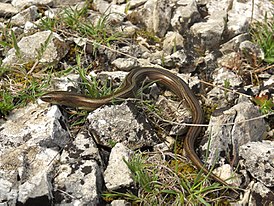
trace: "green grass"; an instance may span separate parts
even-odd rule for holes
[[[103,15],[100,17],[96,24],[89,20],[88,8],[90,3],[87,1],[84,7],[78,8],[66,8],[62,13],[58,14],[56,18],[52,19],[45,17],[38,26],[43,29],[48,29],[54,31],[58,31],[67,35],[68,34],[74,36],[85,38],[90,38],[94,43],[94,48],[100,44],[107,45],[109,46],[112,43],[121,39],[122,37],[122,33],[115,32],[112,28],[109,22],[108,23],[109,14]]]
[[[16,108],[24,106],[29,102],[33,102],[44,93],[44,89],[48,86],[49,80],[51,78],[45,79],[42,81],[32,78],[30,78],[22,84],[22,82],[17,83],[13,82],[14,84],[18,84],[18,88],[17,88],[13,90],[9,89],[1,89],[0,92],[0,114],[4,116],[8,115],[10,111],[11,111]]]
[[[203,175],[202,172],[196,173],[186,162],[180,155],[175,155],[171,153],[166,156],[172,159],[168,162],[159,155],[152,156],[148,154],[144,155],[138,153],[133,156],[131,160],[126,163],[131,171],[133,179],[136,185],[137,192],[129,191],[125,192],[109,191],[104,193],[103,196],[106,200],[119,199],[124,199],[130,202],[134,205],[186,205],[223,205],[228,201],[227,197],[222,194],[222,192],[225,187],[220,185],[217,183],[210,184],[206,176]]]
[[[264,51],[265,57],[264,61],[268,63],[273,64],[274,62],[274,38],[273,34],[274,30],[274,19],[273,21],[274,14],[272,14],[272,18],[269,18],[266,14],[263,22],[258,22],[254,23],[250,33],[251,33],[252,39],[252,41],[258,44],[263,50]]]

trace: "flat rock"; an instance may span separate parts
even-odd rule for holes
[[[250,142],[241,146],[240,145],[239,152],[240,158],[242,159],[241,164],[252,176],[253,177],[258,180],[266,186],[269,187],[273,187],[274,185],[274,142],[272,141],[263,141],[261,142]]]
[[[68,51],[67,45],[58,34],[50,31],[42,31],[26,37],[23,37],[18,43],[19,51],[17,51],[13,48],[7,52],[8,54],[4,60],[3,58],[3,65],[6,66],[18,64],[22,63],[33,62],[39,60],[40,63],[53,63],[60,60]],[[35,42],[35,44],[32,43]]]
[[[103,165],[98,149],[93,141],[86,132],[79,132],[75,138],[74,141],[67,145],[62,152],[60,159],[60,163],[56,177],[53,184],[54,188],[54,196],[59,198],[56,198],[56,203],[61,205],[65,204],[76,205],[99,205],[100,194],[102,191],[103,184],[102,175],[102,170],[101,166]],[[71,194],[71,196],[65,195],[67,194]]]
[[[18,13],[20,11],[17,8],[8,3],[4,3],[0,2],[0,17],[4,17],[7,18],[12,16]]]
[[[153,146],[160,142],[155,133],[144,116],[144,114],[140,113],[137,109],[131,102],[125,102],[120,105],[116,105],[104,106],[95,110],[93,113],[89,114],[88,118],[89,124],[89,129],[94,135],[98,142],[98,143],[106,145],[111,146],[111,142],[115,143],[119,142],[131,149],[135,149],[140,148],[146,146]]]
[[[106,185],[106,187],[110,190],[115,190],[123,188],[128,188],[133,184],[133,180],[131,176],[132,175],[130,170],[125,162],[125,161],[129,161],[131,151],[121,143],[117,143],[112,149],[110,154],[108,166],[104,172],[104,178]]]
[[[208,142],[202,146],[202,149],[205,153],[209,149],[209,153],[207,161],[210,165],[218,164],[222,154],[227,155],[232,154],[233,157],[229,158],[234,160],[236,165],[238,161],[239,151],[239,147],[244,144],[251,141],[257,141],[262,139],[264,134],[266,130],[266,126],[263,119],[256,119],[252,121],[248,121],[249,119],[261,116],[258,110],[252,103],[245,99],[245,101],[239,103],[227,110],[217,112],[211,116],[209,126],[206,132],[206,137],[208,138],[209,142]]]

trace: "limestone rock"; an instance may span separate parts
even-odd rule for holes
[[[269,187],[273,187],[274,185],[274,143],[271,141],[264,141],[260,142],[250,142],[239,147],[239,154],[242,159],[241,164],[254,178],[258,180],[266,186]]]
[[[128,188],[133,184],[133,180],[131,176],[131,172],[127,165],[124,161],[129,161],[130,155],[130,150],[120,143],[118,143],[112,148],[111,153],[109,159],[109,163],[104,173],[104,179],[106,183],[106,187],[110,190],[115,190],[123,188]]]
[[[143,114],[139,112],[133,104],[127,103],[125,102],[120,105],[103,106],[102,108],[98,108],[92,113],[88,117],[89,125],[89,129],[92,133],[96,133],[95,137],[100,144],[106,145],[110,146],[110,142],[118,143],[116,142],[122,143],[126,146],[131,149],[135,149],[140,148],[144,146],[152,146],[160,142],[153,130],[150,126],[147,120],[145,119]]]
[[[252,103],[245,99],[245,101],[239,103],[227,110],[222,111],[218,114],[212,115],[209,124],[210,125],[206,131],[206,135],[208,139],[208,142],[202,146],[202,150],[205,151],[209,150],[209,155],[207,161],[211,166],[215,163],[219,163],[220,158],[222,153],[226,156],[232,154],[231,160],[233,158],[236,165],[239,154],[239,147],[244,144],[251,141],[258,141],[262,139],[264,134],[266,130],[266,126],[263,119],[257,119],[252,121],[248,121],[249,119],[260,116],[260,114],[258,110]]]
[[[57,33],[51,33],[51,31],[41,31],[43,32],[38,32],[30,36],[24,37],[18,42],[19,51],[17,51],[13,48],[9,51],[7,57],[3,61],[3,65],[7,66],[17,64],[30,62],[34,62],[38,59],[40,63],[52,63],[57,61],[61,59],[68,52],[68,48],[66,44]],[[48,43],[45,42],[49,39]]]

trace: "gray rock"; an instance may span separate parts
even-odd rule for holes
[[[171,23],[173,30],[183,34],[184,33],[185,33],[192,24],[200,19],[200,14],[198,11],[197,4],[195,0],[183,0],[177,1],[173,0],[173,1],[175,5],[173,9],[174,9],[174,11],[172,15]]]
[[[30,7],[22,11],[11,18],[11,23],[14,25],[20,26],[24,25],[27,21],[32,22],[33,22],[37,19],[39,15],[37,10],[39,9],[35,6],[30,6]]]
[[[250,39],[250,35],[247,33],[242,33],[244,34],[240,34],[234,37],[228,41],[221,45],[221,47],[220,51],[224,54],[230,53],[231,52],[238,51],[239,49],[240,43],[246,40]]]
[[[6,201],[14,204],[10,204],[15,206],[14,202],[26,203],[27,200],[34,198],[45,196],[47,197],[47,201],[49,202],[53,199],[52,190],[52,184],[51,186],[52,178],[51,174],[53,171],[54,165],[59,158],[58,155],[58,151],[48,148],[44,148],[39,146],[33,145],[22,144],[21,146],[8,150],[1,154],[0,169],[0,182],[4,184],[0,184],[0,202]]]
[[[191,123],[192,119],[192,115],[190,110],[185,107],[186,106],[182,104],[182,102],[175,101],[168,99],[163,96],[159,96],[159,97],[156,103],[156,106],[160,109],[161,113],[161,117],[166,120],[169,121],[177,123]],[[182,135],[187,132],[188,127],[184,125],[173,125],[170,130],[170,135],[173,135],[178,136]]]
[[[7,57],[3,61],[3,65],[7,66],[12,65],[23,63],[32,62],[39,60],[40,63],[53,63],[58,61],[65,56],[68,51],[67,44],[63,41],[59,35],[55,33],[51,33],[51,31],[41,31],[43,32],[38,32],[32,35],[27,37],[23,37],[18,43],[19,51],[20,55],[16,54],[16,50],[13,48],[9,51]],[[45,45],[48,38],[51,38],[47,45]],[[40,51],[40,55],[39,52],[37,52]]]
[[[259,182],[258,182],[253,185],[250,197],[248,204],[249,206],[266,205],[273,206],[274,198],[274,196],[273,191],[265,186]]]
[[[191,74],[178,73],[177,76],[178,76],[186,82],[191,89],[195,87],[201,88],[199,87],[201,87],[199,77],[195,76],[191,76]]]
[[[115,59],[115,60],[111,62],[114,66],[120,70],[125,71],[129,71],[136,67],[138,64],[136,59],[130,58],[119,58]]]
[[[240,45],[239,48],[242,54],[248,62],[249,64],[253,65],[258,62],[262,62],[260,61],[264,60],[264,53],[261,47],[258,45],[250,41],[246,40],[247,41],[243,41]]]
[[[35,31],[37,29],[37,25],[31,22],[27,21],[24,26],[24,32],[25,34],[30,33],[33,31]]]
[[[18,202],[25,203],[28,199],[40,197],[47,196],[49,203],[53,199],[52,192],[52,180],[53,178],[51,174],[54,170],[53,161],[56,163],[55,161],[59,159],[59,155],[57,151],[51,149],[34,147],[27,148],[27,153],[25,157],[23,156],[24,162],[23,160],[22,165],[24,165],[22,177],[22,181],[18,188],[19,189],[18,194]],[[26,151],[20,151],[24,154]],[[20,168],[17,169],[20,171]]]
[[[169,27],[171,19],[171,12],[170,1],[168,0],[149,0],[144,4],[144,8],[140,11],[141,17],[141,21],[145,24],[147,31],[155,33],[157,36],[162,37],[166,34],[167,30]]]
[[[224,81],[229,81],[229,87],[236,87],[241,85],[242,84],[242,80],[241,77],[237,76],[235,73],[230,70],[223,68],[219,68],[221,69],[216,69],[213,74],[213,78],[214,80],[213,84],[218,85],[224,85]]]
[[[233,76],[238,76],[235,74],[233,75],[233,73],[231,71],[237,71],[241,68],[242,64],[242,60],[241,55],[237,52],[229,52],[231,53],[224,54],[222,57],[218,58],[218,66],[223,68],[221,69],[222,71],[224,67],[225,68],[230,70],[230,74],[229,75],[226,79],[225,76],[225,74],[227,74],[228,73],[226,69],[224,72],[225,73],[224,75],[222,75],[220,79],[223,80],[233,81],[235,83],[233,78],[230,77]],[[239,81],[239,77],[237,77],[237,81]]]
[[[12,0],[11,4],[15,7],[20,9],[28,7],[32,5],[42,5],[51,7],[53,4],[54,0]]]
[[[49,108],[45,107],[49,104],[30,104],[27,106],[13,111],[6,122],[0,126],[0,139],[2,140],[0,143],[0,154],[4,152],[6,149],[10,149],[24,144],[31,146],[32,145],[40,145],[44,147],[62,147],[67,144],[69,139],[69,135],[68,131],[64,127],[64,120],[63,116],[57,106],[53,106]]]
[[[68,76],[63,76],[59,78],[57,77],[53,77],[51,80],[51,85],[49,89],[48,90],[62,91],[79,92],[80,92],[80,87],[81,79],[79,75],[71,73],[72,74],[66,75]]]
[[[111,206],[131,206],[131,203],[128,202],[124,200],[114,200],[111,202]]]
[[[168,32],[165,36],[165,38],[163,42],[163,51],[165,55],[170,55],[174,52],[183,49],[184,42],[184,38],[177,32]]]
[[[198,45],[199,43],[201,47],[209,50],[218,48],[219,45],[221,41],[223,32],[225,27],[225,21],[221,18],[217,17],[216,19],[209,19],[208,21],[204,22],[199,22],[194,24],[190,29],[193,35],[193,38],[195,38],[199,40]]]
[[[126,8],[126,4],[117,5],[115,4],[111,4],[103,0],[94,0],[92,2],[94,9],[98,11],[105,16],[107,16],[107,20],[111,22],[117,22],[115,23],[121,22],[123,21],[126,15],[125,14]]]
[[[274,185],[274,143],[271,141],[264,141],[260,142],[250,142],[239,147],[239,154],[241,158],[242,159],[241,164],[252,176],[253,177],[258,180],[266,186],[269,187],[273,187]]]
[[[242,81],[241,77],[240,77],[230,70],[229,70],[225,68],[218,68],[220,69],[216,69],[213,75],[214,80],[213,84],[215,85],[219,85],[223,87],[228,87],[228,88],[234,90],[232,89],[236,88],[241,85]],[[216,105],[219,107],[224,107],[226,106],[236,98],[236,94],[232,92],[216,87],[215,87],[207,93],[206,105],[213,106],[211,105]],[[229,85],[225,86],[225,84]]]
[[[103,184],[101,168],[102,167],[98,166],[103,164],[97,148],[95,144],[91,138],[84,132],[79,132],[74,141],[67,145],[62,152],[60,160],[60,164],[56,178],[54,179],[54,183],[55,195],[57,195],[62,202],[56,202],[61,205],[65,204],[76,205],[98,205]],[[65,194],[71,194],[69,196]]]
[[[205,152],[209,149],[209,155],[207,161],[211,166],[215,163],[219,163],[220,158],[222,153],[226,155],[232,154],[234,163],[237,164],[238,157],[239,153],[238,151],[240,146],[248,142],[261,140],[266,130],[266,126],[263,119],[259,119],[248,121],[249,119],[260,116],[260,114],[258,110],[249,100],[245,99],[245,101],[241,102],[229,109],[219,113],[219,114],[212,115],[209,124],[210,125],[206,132],[206,137],[208,138],[208,142],[202,146],[202,150]]]
[[[12,4],[0,2],[0,17],[3,17],[8,18],[18,13],[19,11],[19,10],[11,5]]]
[[[133,104],[128,102],[125,102],[120,105],[103,106],[103,107],[96,109],[93,113],[89,114],[88,118],[89,124],[89,130],[94,134],[96,139],[97,139],[98,143],[106,145],[111,146],[111,142],[115,143],[119,142],[123,144],[131,149],[139,148],[145,146],[152,146],[160,142],[156,135],[145,118],[143,114],[139,112]]]
[[[179,67],[179,68],[184,66],[187,62],[187,57],[184,50],[179,50],[177,51],[172,54],[168,56],[165,56],[164,59],[164,65],[167,67],[175,67],[173,66]]]
[[[125,161],[129,161],[131,151],[121,143],[117,143],[112,149],[111,152],[108,165],[104,173],[104,179],[108,190],[115,190],[123,188],[129,188],[134,182],[131,176],[132,175],[130,170],[125,162]]]
[[[233,0],[209,0],[206,2],[206,6],[209,14],[209,18],[214,18],[212,19],[219,18],[225,20],[226,16],[227,16],[227,12],[230,11],[233,4]]]
[[[130,9],[134,9],[138,7],[139,7],[147,2],[147,0],[132,0],[128,2]]]
[[[131,23],[130,21],[128,21],[120,23],[123,24],[117,28],[115,28],[115,32],[116,31],[120,33],[123,33],[123,35],[128,36],[134,36],[137,32],[139,28]],[[130,45],[130,47],[135,47],[135,45]],[[128,53],[126,54],[130,54],[132,53]],[[135,54],[134,56],[136,56]]]

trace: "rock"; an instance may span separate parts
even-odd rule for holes
[[[37,25],[31,22],[27,21],[24,26],[24,33],[27,34],[25,33],[30,33],[36,30],[37,29]]]
[[[111,153],[109,159],[109,163],[104,173],[104,179],[108,190],[115,190],[123,188],[129,188],[134,182],[131,176],[132,175],[130,170],[125,162],[125,161],[129,161],[131,151],[121,143],[118,143],[112,148]]]
[[[252,206],[261,205],[273,205],[274,199],[273,191],[265,186],[259,182],[258,182],[254,184],[252,190],[248,205]]]
[[[125,71],[129,71],[136,67],[138,64],[136,59],[130,58],[118,58],[113,61],[112,61],[111,65],[112,64],[119,70]]]
[[[231,52],[229,53],[224,55],[220,58],[218,59],[218,63],[219,67],[224,67],[219,70],[223,70],[223,68],[231,70],[236,71],[238,71],[241,67],[242,66],[242,62],[241,55],[237,52]],[[225,80],[230,82],[230,79],[229,76],[234,75],[232,76],[237,76],[231,72],[231,73]],[[221,79],[224,80],[225,76],[225,74],[229,73],[225,70],[224,74],[218,73],[222,75]],[[239,78],[237,78],[237,81],[239,81]],[[231,79],[234,80],[234,78]],[[239,86],[239,85],[240,84],[236,85]]]
[[[242,83],[242,79],[232,71],[225,68],[219,68],[214,71],[213,77],[214,81],[213,84],[215,85],[219,85],[223,87],[228,88],[232,90],[235,88],[239,87]],[[219,109],[221,107],[225,107],[236,98],[236,94],[232,92],[216,87],[215,87],[207,94],[206,105],[212,106],[213,104],[218,105]]]
[[[0,155],[1,159],[0,164],[0,175],[1,173],[0,182],[4,184],[0,184],[0,202],[8,202],[13,204],[10,205],[15,205],[14,203],[23,204],[27,202],[31,204],[31,200],[40,197],[44,197],[44,201],[49,203],[49,205],[53,198],[52,191],[52,177],[51,173],[53,172],[55,163],[59,159],[58,155],[58,151],[53,149],[42,147],[34,145],[30,146],[26,144],[22,144],[21,146],[6,151]]]
[[[129,6],[130,9],[134,9],[138,7],[139,7],[147,2],[147,0],[132,0],[128,2]]]
[[[8,18],[18,13],[19,11],[19,10],[11,5],[12,4],[0,2],[0,17],[3,17]]]
[[[241,77],[239,77],[233,72],[229,70],[224,68],[220,68],[215,71],[213,75],[214,82],[212,83],[215,85],[224,85],[224,81],[226,81],[226,79],[229,83],[229,87],[236,87],[241,85],[242,84],[242,80]]]
[[[197,22],[200,18],[200,14],[198,10],[196,1],[194,0],[181,0],[177,1],[173,0],[173,2],[175,5],[173,9],[174,9],[173,15],[172,16],[171,23],[173,30],[174,30],[182,34],[184,34],[194,22]]]
[[[241,182],[241,178],[235,174],[232,167],[228,164],[225,164],[213,170],[212,172],[219,177],[229,184],[235,186],[240,186]]]
[[[178,73],[177,76],[184,80],[188,85],[190,88],[191,89],[201,88],[200,81],[198,77],[196,76],[191,76],[191,74]]]
[[[105,16],[106,16],[108,21],[111,22],[115,23],[115,24],[123,22],[124,18],[125,18],[126,4],[118,5],[114,4],[110,4],[107,2],[103,0],[94,0],[92,1],[93,7],[94,9],[98,11]]]
[[[29,104],[27,107],[16,110],[10,115],[5,123],[1,125],[0,130],[0,137],[2,141],[0,143],[0,154],[4,152],[5,150],[25,144],[29,146],[34,145],[39,145],[50,148],[53,147],[62,147],[68,143],[69,139],[69,134],[66,127],[64,129],[64,118],[57,106],[53,106],[49,108],[45,107],[49,104],[42,104],[42,102],[39,106],[36,104]]]
[[[7,57],[3,61],[3,66],[7,66],[12,65],[23,63],[32,62],[39,60],[40,63],[47,63],[45,64],[53,63],[58,61],[65,56],[68,51],[67,44],[63,41],[59,35],[55,33],[51,33],[51,31],[41,31],[43,32],[38,32],[32,35],[27,37],[23,37],[18,43],[19,51],[17,51],[13,48],[9,51]],[[35,44],[29,43],[31,42],[35,42]]]
[[[11,4],[15,7],[20,9],[28,7],[32,5],[40,5],[49,6],[49,7],[53,6],[53,2],[55,1],[52,0],[12,0]]]
[[[220,51],[224,54],[229,54],[231,52],[238,51],[239,49],[240,43],[246,40],[250,39],[250,35],[247,33],[242,33],[244,34],[240,34],[234,37],[228,41],[221,45]]]
[[[227,15],[227,12],[230,11],[233,4],[233,0],[209,0],[206,2],[206,6],[208,11],[209,17],[207,18],[219,18],[225,20]]]
[[[174,66],[181,68],[179,67],[183,67],[186,63],[187,65],[187,57],[184,50],[181,50],[177,51],[170,55],[165,57],[164,60],[164,65],[167,67],[176,67]]]
[[[59,168],[55,179],[54,180],[54,195],[59,198],[55,200],[61,205],[70,203],[70,205],[98,205],[103,185],[102,173],[102,169],[99,165],[103,165],[98,149],[92,138],[82,131],[83,132],[78,133],[74,141],[67,145],[64,149],[61,155]],[[70,194],[75,198],[72,198],[65,194]]]
[[[100,144],[111,146],[110,143],[122,143],[126,146],[131,149],[135,149],[140,148],[146,146],[152,146],[160,142],[155,133],[152,129],[147,120],[142,113],[139,112],[133,104],[128,102],[125,102],[120,105],[116,105],[104,106],[101,108],[96,109],[93,113],[89,114],[88,118],[89,124],[89,131],[94,134],[95,132],[95,137]]]
[[[165,55],[170,55],[176,51],[183,49],[184,42],[184,38],[177,32],[168,32],[165,36],[165,38],[163,42],[163,51]]]
[[[219,111],[219,114],[213,114],[210,119],[209,126],[206,132],[206,136],[209,141],[201,146],[204,153],[208,150],[209,154],[206,161],[211,165],[218,164],[222,156],[232,155],[231,161],[237,164],[238,160],[239,153],[238,151],[240,146],[245,144],[248,142],[261,140],[266,130],[266,126],[263,119],[256,119],[249,122],[249,119],[261,116],[258,110],[249,100],[245,99],[244,101],[240,102],[231,108],[227,110]]]
[[[195,44],[199,44],[202,48],[209,50],[217,49],[221,42],[223,32],[225,27],[225,23],[223,19],[218,17],[219,18],[213,19],[209,19],[208,21],[204,22],[200,22],[196,23],[192,26],[191,26],[190,30],[193,35],[193,39],[198,39],[198,42]]]
[[[155,105],[158,107],[161,112],[161,117],[166,120],[169,121],[177,123],[191,123],[192,117],[191,111],[188,110],[182,102],[174,101],[169,99],[169,100],[163,96],[159,96],[159,97]],[[178,125],[174,124],[170,130],[170,134],[168,135],[172,135],[177,137],[182,135],[186,133],[188,127],[184,125]]]
[[[122,33],[126,36],[133,36],[137,33],[139,28],[131,23],[130,21],[125,21],[127,22],[122,22],[122,25],[117,28],[115,28],[118,33]],[[131,45],[130,47],[135,47],[135,45]],[[130,54],[132,53],[128,53],[126,54]]]
[[[24,25],[27,21],[32,22],[34,22],[39,16],[38,12],[38,8],[35,6],[30,6],[30,7],[22,11],[11,18],[11,24],[15,25],[20,26]]]
[[[262,49],[262,48],[255,44],[247,40],[245,41],[244,41],[240,44],[239,48],[243,56],[248,63],[252,65],[256,65],[257,63],[262,61],[263,59],[264,61],[264,53]]]
[[[64,91],[76,92],[80,92],[80,85],[81,79],[79,75],[71,73],[66,76],[63,76],[59,78],[55,77],[54,76],[51,80],[51,85],[49,89],[47,90]]]
[[[240,146],[239,151],[240,158],[242,159],[241,164],[241,166],[245,168],[252,176],[253,177],[258,180],[266,186],[269,187],[273,187],[274,185],[274,143],[271,141],[263,141],[261,142],[249,142],[245,144]]]
[[[150,32],[155,33],[157,36],[162,37],[165,35],[169,27],[171,19],[171,12],[170,1],[168,0],[148,0],[144,5],[143,9],[139,12],[141,14],[140,18],[141,17],[140,21],[146,26],[146,30]]]
[[[113,200],[110,205],[113,206],[131,206],[131,203],[128,202],[124,200]]]

